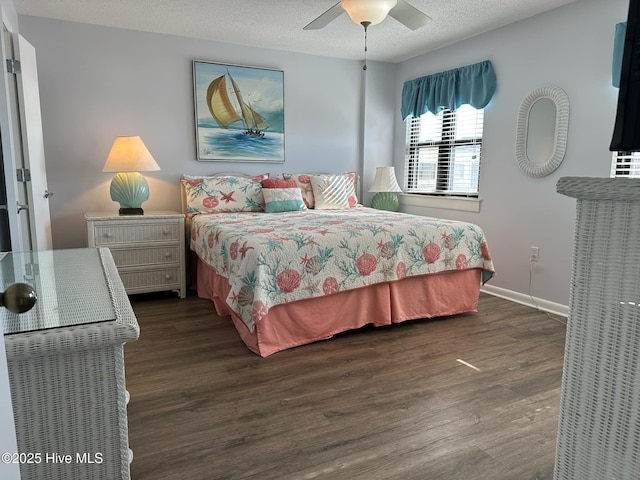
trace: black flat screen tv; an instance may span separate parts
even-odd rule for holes
[[[628,14],[621,69],[620,84],[616,117],[612,139],[610,146],[610,151],[640,151],[640,0],[630,0]]]

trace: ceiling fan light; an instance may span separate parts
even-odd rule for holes
[[[391,9],[396,6],[398,0],[341,0],[341,6],[349,15],[352,20],[357,24],[362,24],[362,22],[370,22],[371,26],[377,24],[383,21],[386,17]]]

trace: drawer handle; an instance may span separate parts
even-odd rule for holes
[[[171,274],[167,274],[169,273],[165,274],[165,278],[166,280],[170,280],[172,278]]]
[[[167,228],[163,229],[162,233],[165,235],[167,235],[171,233],[171,230]]]
[[[169,259],[171,257],[171,253],[172,252],[168,251],[167,252],[166,251],[164,255],[165,257],[165,258]]]
[[[105,237],[110,238],[113,236],[111,232],[106,232],[104,235]]]

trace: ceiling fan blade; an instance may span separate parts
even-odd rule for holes
[[[399,22],[403,24],[411,30],[415,30],[420,28],[427,24],[432,19],[430,17],[403,0],[397,0],[397,5],[390,10],[389,15]]]
[[[323,13],[304,27],[303,26],[303,30],[312,30],[321,29],[327,26],[331,22],[338,18],[342,14],[345,12],[341,6],[340,2],[339,2]]]

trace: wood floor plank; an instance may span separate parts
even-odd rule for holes
[[[366,328],[260,359],[243,345],[229,318],[216,316],[211,302],[190,295],[181,300],[172,296],[152,294],[131,297],[141,330],[140,340],[125,346],[127,385],[131,398],[128,408],[133,480],[193,479],[214,480],[383,479],[548,480],[552,478],[565,330],[565,320],[482,293],[478,312],[441,319],[420,320],[379,328]]]

